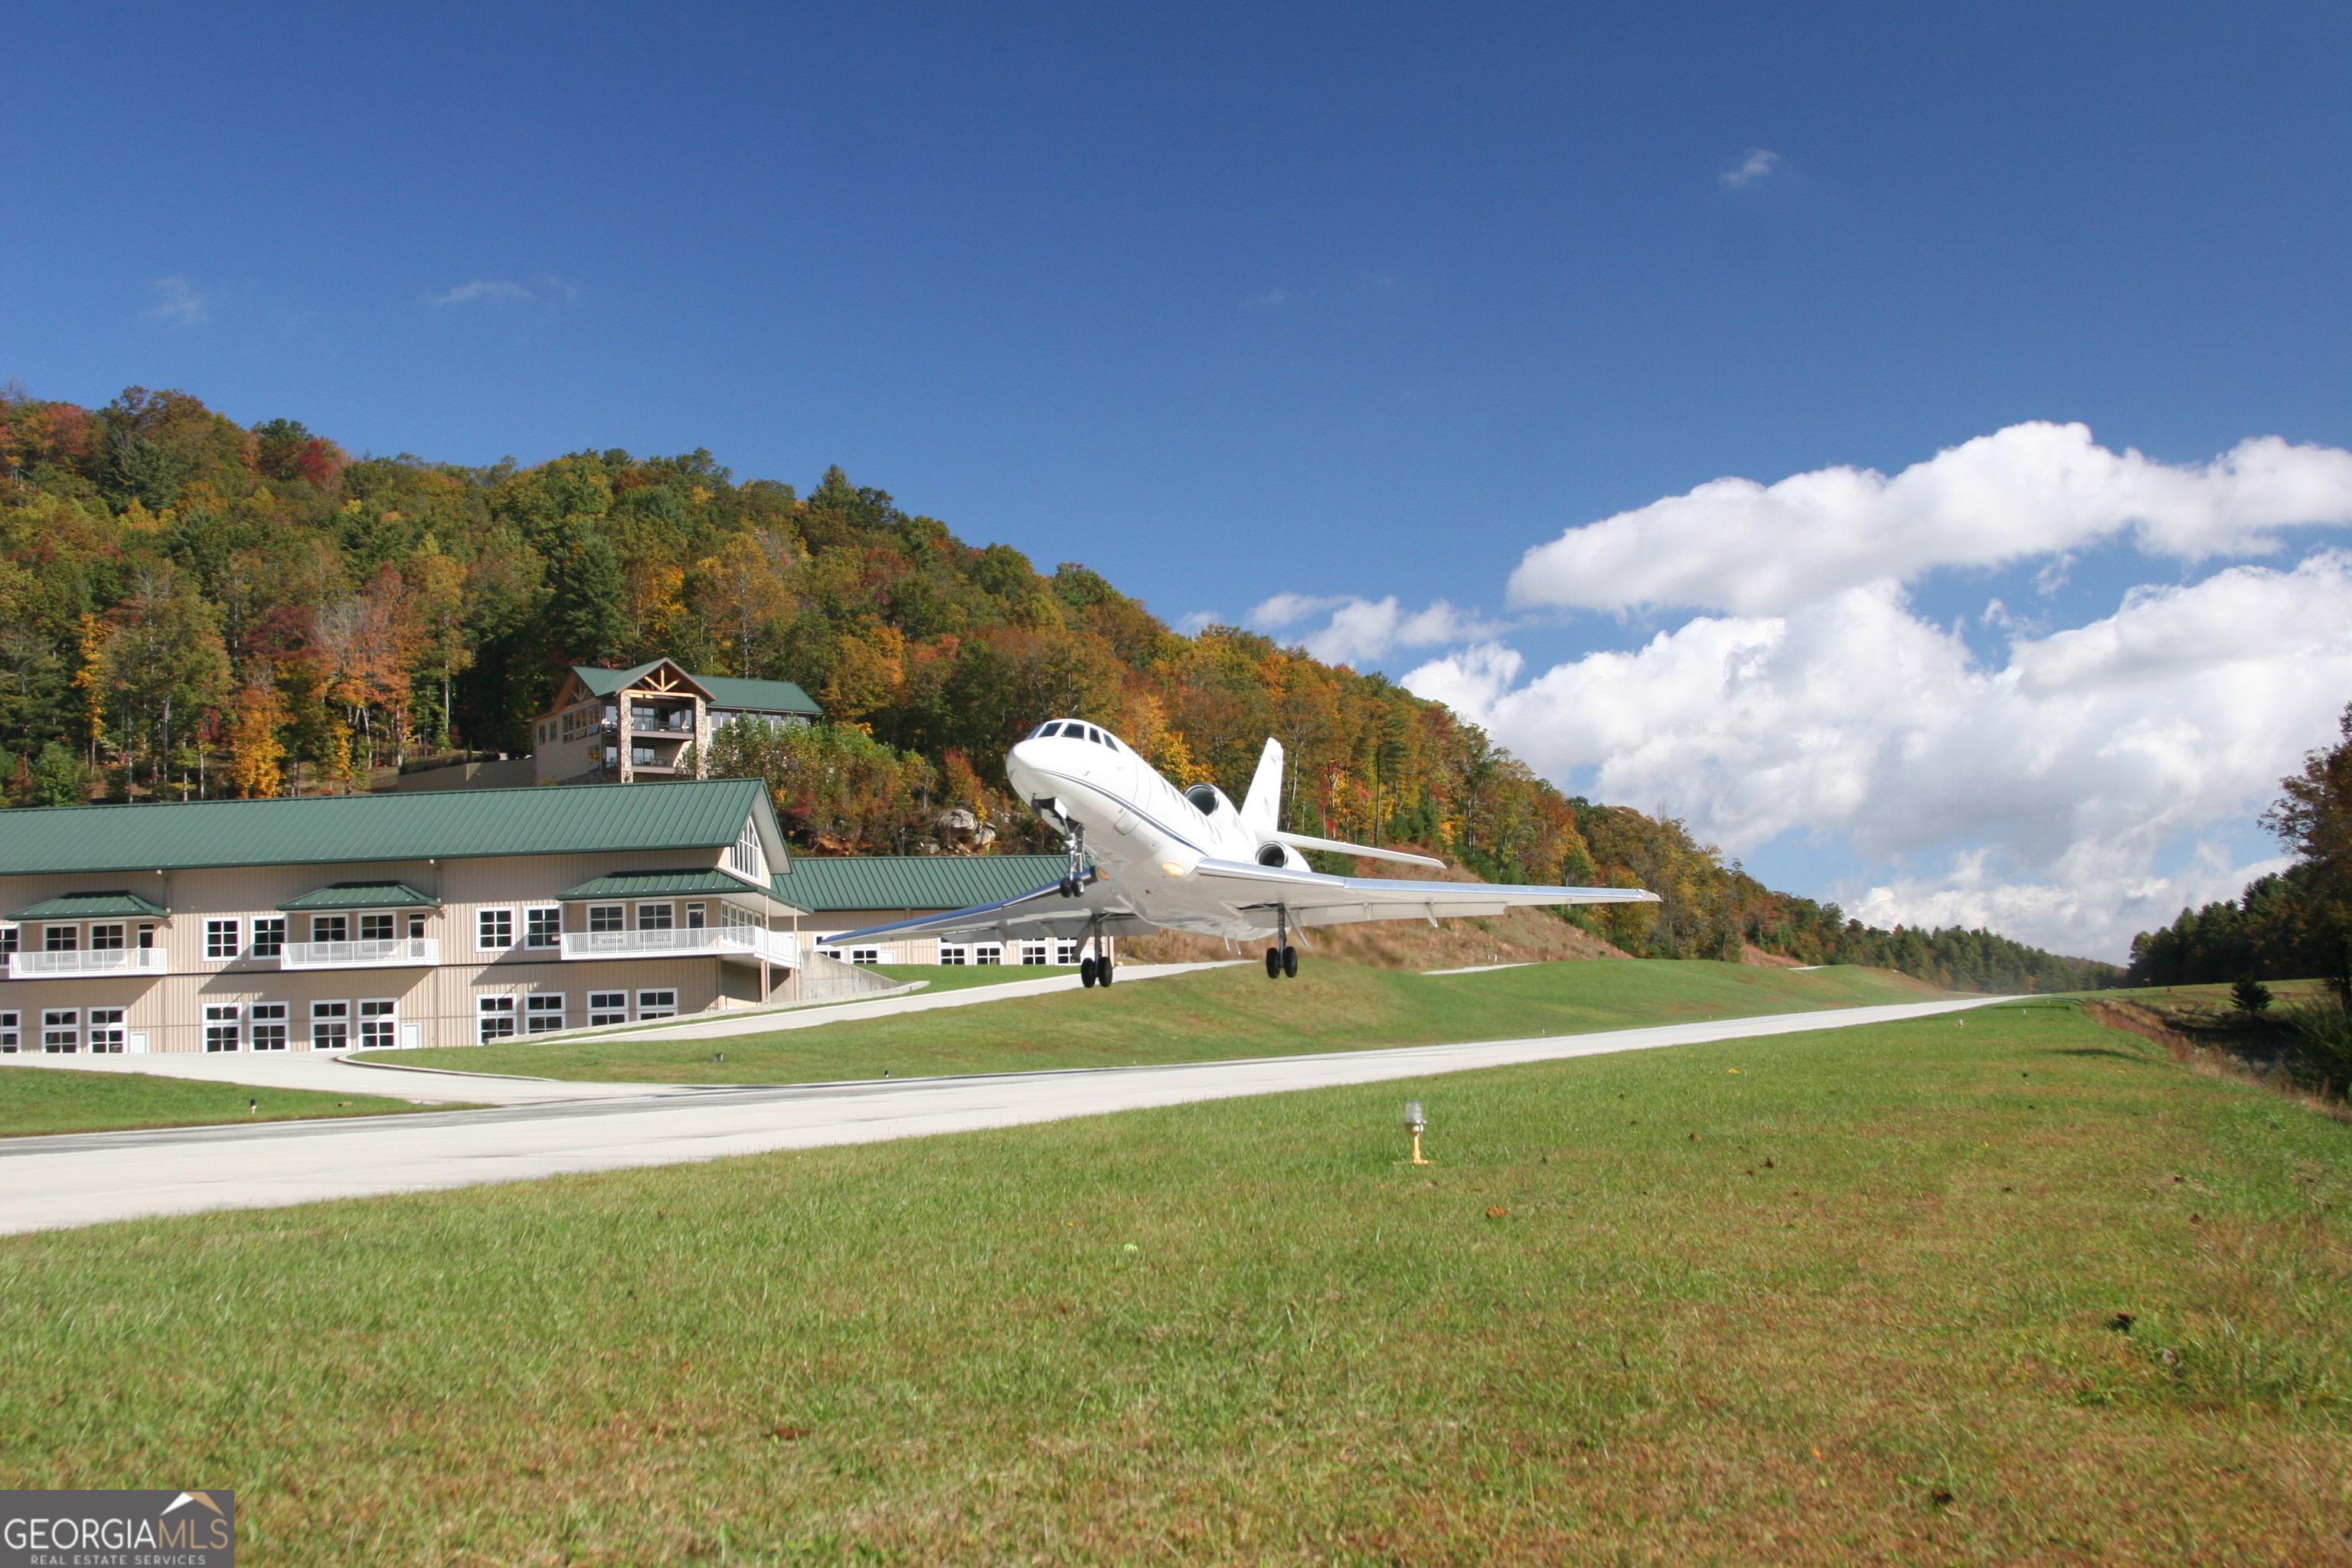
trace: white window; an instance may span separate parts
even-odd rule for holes
[[[43,1012],[43,1047],[45,1054],[75,1053],[79,1049],[79,1014],[78,1009],[49,1009]]]
[[[0,1053],[16,1054],[20,1051],[21,1015],[15,1011],[0,1011]]]
[[[674,906],[667,902],[655,903],[641,903],[636,906],[636,926],[639,931],[667,931],[674,927]]]
[[[254,958],[279,957],[289,931],[287,917],[257,918],[253,922],[251,953]]]
[[[94,1054],[122,1054],[125,1043],[124,1018],[125,1010],[121,1008],[91,1008],[89,1012],[89,1049]]]
[[[234,1004],[206,1005],[205,1011],[205,1047],[207,1053],[236,1052],[241,1046],[240,1005]]]
[[[154,938],[157,927],[152,922],[142,922],[137,929],[137,947],[142,950],[152,950],[154,946]]]
[[[310,923],[310,940],[314,942],[342,942],[350,940],[350,927],[349,917],[342,913],[313,915]]]
[[[628,1023],[626,992],[590,993],[587,1000],[590,1027]]]
[[[562,1030],[565,1026],[565,996],[561,994],[533,994],[526,999],[527,1031],[532,1035]]]
[[[639,1019],[644,1020],[674,1016],[677,1010],[677,993],[674,990],[642,990],[637,993],[637,1012]]]
[[[1048,961],[1048,943],[1040,942],[1024,942],[1021,947],[1021,963],[1024,966],[1045,966]]]
[[[836,947],[819,946],[816,950],[818,956],[836,962],[842,962],[844,958],[844,951]]]
[[[729,868],[740,875],[764,885],[770,879],[756,819],[747,817],[743,829],[729,856]]]
[[[545,950],[560,948],[562,925],[562,909],[559,906],[529,908],[525,912],[526,925],[525,946],[530,949]]]
[[[21,928],[13,924],[0,925],[0,954],[14,954],[20,951]]]
[[[513,995],[485,995],[478,998],[478,1040],[484,1045],[516,1034],[516,1003]]]
[[[961,946],[941,945],[939,950],[939,964],[949,966],[965,966],[969,963],[967,949]]]
[[[510,909],[487,909],[478,911],[478,951],[500,951],[510,949],[514,944],[514,911]]]
[[[853,963],[863,965],[878,965],[882,961],[882,952],[877,946],[852,949],[850,960]]]
[[[421,940],[425,937],[426,930],[425,917],[421,914],[412,914],[407,917],[406,926],[408,938],[412,940]]]
[[[50,952],[69,952],[78,950],[79,939],[79,927],[73,925],[50,924],[44,928],[44,948]]]
[[[397,1047],[397,1004],[392,999],[373,999],[359,1001],[360,1047],[363,1049],[389,1049]]]
[[[94,923],[89,928],[89,945],[92,950],[119,951],[125,947],[125,926],[120,923]]]
[[[205,958],[215,961],[235,959],[240,951],[241,921],[234,919],[208,920],[205,923]]]
[[[314,1052],[345,1050],[350,1047],[351,1005],[348,1001],[322,1001],[312,1003],[310,1008],[310,1046]]]
[[[1071,966],[1077,964],[1079,960],[1080,942],[1070,940],[1064,940],[1055,942],[1055,963],[1059,965]]]
[[[1001,943],[975,944],[972,950],[972,963],[976,965],[1002,965],[1003,959],[1003,951]]]
[[[391,942],[396,940],[396,916],[390,911],[363,913],[359,916],[358,940],[364,942]]]
[[[708,905],[700,902],[690,902],[685,905],[685,925],[687,929],[696,930],[707,928]]]
[[[249,1009],[249,1047],[255,1051],[282,1051],[288,1049],[289,1005],[283,1003],[255,1003]]]
[[[621,931],[625,929],[625,910],[623,905],[591,906],[588,910],[588,930],[592,932]]]

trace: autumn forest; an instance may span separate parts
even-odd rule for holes
[[[1072,713],[1110,725],[1178,782],[1213,779],[1237,795],[1269,733],[1289,750],[1285,825],[1322,837],[1424,846],[1491,879],[1648,886],[1663,904],[1571,911],[1593,933],[1643,956],[1736,958],[1748,947],[1808,962],[1877,963],[1963,989],[2048,990],[2108,984],[2111,966],[2051,955],[1984,931],[1872,930],[1828,905],[1769,890],[1672,822],[1564,795],[1441,704],[1232,626],[1182,636],[1081,563],[1043,572],[1010,544],[978,546],[833,468],[811,489],[733,476],[706,451],[669,458],[584,450],[529,468],[362,457],[287,418],[242,426],[186,393],[131,388],[100,409],[0,393],[0,774],[12,807],[367,789],[456,753],[520,753],[561,669],[671,656],[690,670],[797,681],[821,701],[828,721],[785,733],[724,732],[707,761],[711,772],[765,775],[795,845],[809,853],[916,853],[1045,847],[1037,823],[1007,796],[998,764],[1005,746],[1043,717]]]

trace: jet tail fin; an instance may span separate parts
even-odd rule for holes
[[[1244,825],[1270,836],[1278,828],[1280,800],[1285,771],[1285,751],[1278,741],[1269,736],[1239,814]]]

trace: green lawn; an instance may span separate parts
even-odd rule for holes
[[[241,1121],[387,1114],[425,1109],[402,1100],[204,1082],[160,1076],[8,1065],[0,1067],[0,1136],[8,1136]]]
[[[1944,994],[1892,972],[1848,967],[1804,973],[1691,961],[1588,961],[1437,977],[1339,963],[1308,963],[1295,981],[1267,982],[1261,968],[1244,965],[1112,987],[773,1034],[684,1041],[585,1039],[398,1053],[401,1063],[585,1080],[733,1083],[794,1082],[1094,1067],[1248,1057],[1572,1032],[1827,1007],[1930,999]]]
[[[2343,1562],[2351,1511],[2352,1132],[2239,1083],[2197,1076],[2056,1001],[1932,1020],[1190,1107],[994,1132],[428,1194],[148,1222],[0,1239],[0,1486],[234,1486],[251,1564],[922,1563],[1778,1563]],[[1433,1166],[1403,1165],[1399,1105],[1425,1102]]]

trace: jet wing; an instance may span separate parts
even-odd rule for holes
[[[1132,935],[1159,928],[1133,913],[1106,880],[1089,880],[1077,899],[1064,898],[1057,884],[1050,884],[1009,900],[849,932],[834,940],[839,944],[916,935],[937,935],[948,938],[1014,940],[1045,937],[1076,940],[1088,935],[1097,916],[1106,935]]]
[[[1234,861],[1205,860],[1195,872],[1202,886],[1234,913],[1263,917],[1270,930],[1276,910],[1286,911],[1291,924],[1318,925],[1411,918],[1442,919],[1501,915],[1507,908],[1658,901],[1656,894],[1639,889],[1494,884],[1349,878]]]

